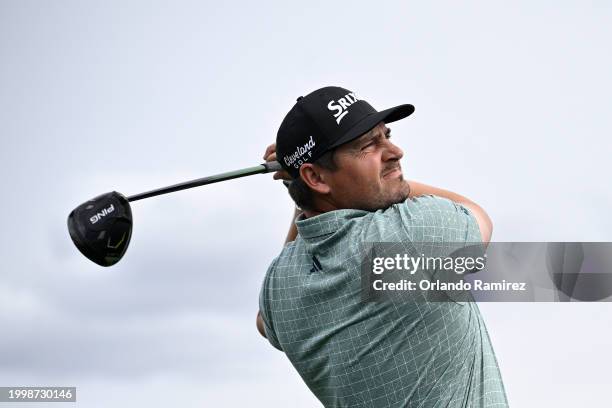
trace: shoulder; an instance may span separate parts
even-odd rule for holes
[[[386,216],[397,216],[407,220],[420,220],[432,222],[438,221],[452,221],[451,217],[459,215],[470,216],[469,210],[462,205],[442,197],[431,195],[424,195],[405,200],[404,202],[393,205],[381,212]]]
[[[419,197],[410,198],[400,203],[395,204],[385,209],[377,211],[373,213],[372,220],[379,220],[389,222],[401,222],[412,225],[414,224],[430,222],[442,217],[446,213],[452,213],[465,210],[457,204],[445,198],[432,195],[417,196]]]
[[[279,254],[272,260],[267,269],[264,279],[264,286],[270,286],[273,282],[279,276],[286,267],[292,264],[294,258],[299,252],[299,245],[297,241],[300,240],[299,236],[296,240],[286,243]]]
[[[467,230],[472,231],[477,225],[471,213],[464,206],[442,197],[431,195],[424,195],[408,199],[391,206],[386,209],[377,211],[373,214],[368,224],[367,233],[371,238],[378,235],[381,241],[386,240],[400,240],[407,239],[426,242],[438,240],[459,239],[459,236],[464,236]]]

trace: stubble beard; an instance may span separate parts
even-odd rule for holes
[[[398,179],[401,185],[392,191],[382,192],[382,194],[375,194],[372,199],[360,204],[357,209],[369,211],[374,211],[387,208],[395,204],[401,203],[408,199],[410,194],[410,184],[401,175]]]

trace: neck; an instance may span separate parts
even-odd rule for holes
[[[304,213],[305,218],[310,218],[321,214],[323,213],[315,210],[304,210],[303,215]]]
[[[311,210],[304,210],[303,214],[307,218],[313,217],[324,213],[340,209],[340,207],[336,206],[331,200],[321,199],[315,199],[315,208]]]

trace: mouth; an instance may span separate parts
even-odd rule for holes
[[[394,178],[402,176],[402,171],[400,166],[398,166],[384,172],[381,177],[384,179]]]

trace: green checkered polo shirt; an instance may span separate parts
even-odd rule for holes
[[[272,345],[285,353],[310,389],[326,407],[507,407],[508,403],[495,355],[483,319],[475,302],[413,302],[407,301],[363,302],[361,294],[361,266],[364,242],[464,243],[481,241],[478,224],[466,208],[447,199],[429,195],[411,199],[376,212],[349,209],[332,211],[307,219],[299,218],[296,222],[299,234],[295,241],[286,245],[267,271],[260,294],[260,309],[267,337]]]

